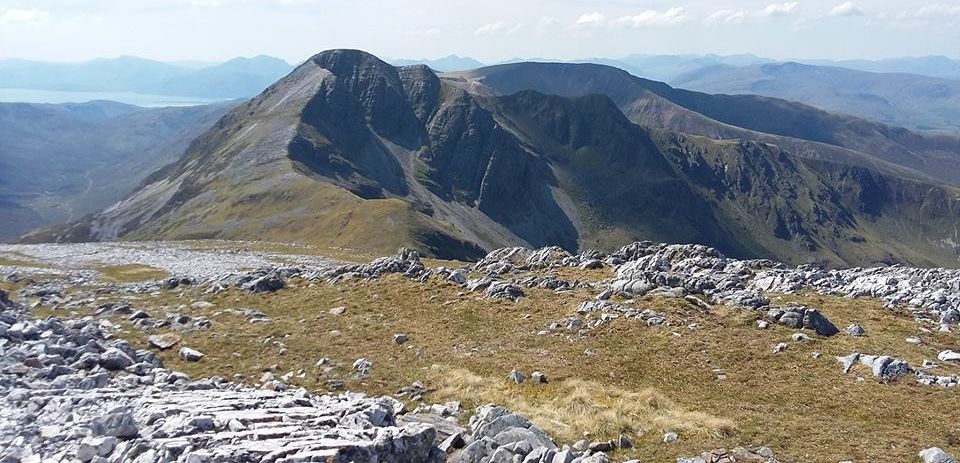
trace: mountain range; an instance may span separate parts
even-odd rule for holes
[[[618,58],[603,58],[599,57],[570,60],[565,62],[602,64],[620,68],[640,77],[671,83],[678,77],[707,67],[720,66],[742,67],[769,64],[799,63],[814,66],[839,67],[867,72],[908,74],[956,80],[960,80],[960,60],[942,56],[909,57],[868,60],[791,59],[787,60],[776,60],[749,54],[722,55],[714,54],[647,54],[637,53]],[[392,64],[400,66],[423,64],[441,72],[462,71],[484,67],[483,63],[473,58],[452,55],[435,60],[423,59],[401,59],[391,60]],[[515,58],[494,64],[507,64],[523,62],[564,62],[564,60],[552,58]]]
[[[794,263],[861,264],[905,262],[917,265],[959,265],[956,231],[960,212],[960,138],[926,135],[769,97],[714,95],[677,89],[606,65],[521,62],[441,75],[423,65],[396,67],[360,50],[333,50],[317,54],[258,96],[228,113],[190,145],[181,160],[153,174],[125,200],[82,220],[30,236],[26,240],[77,240],[227,238],[310,242],[383,251],[407,244],[439,257],[472,259],[490,248],[517,245],[610,249],[638,239],[706,243],[734,256],[775,258]]]
[[[108,206],[124,197],[152,172],[178,159],[191,140],[206,130],[230,108],[228,104],[150,109],[110,102],[99,101],[81,104],[58,104],[0,103],[0,221],[0,240],[14,238],[33,229],[79,218]]]
[[[395,66],[407,66],[420,64],[425,65],[437,71],[444,72],[459,71],[479,68],[485,66],[481,62],[469,57],[461,57],[457,55],[450,55],[445,57],[434,59],[399,59],[391,60],[390,63]]]
[[[130,92],[159,95],[202,97],[212,99],[228,99],[253,96],[281,77],[289,73],[293,67],[281,59],[261,55],[251,58],[238,58],[219,64],[202,67],[168,63],[134,57],[123,57],[111,59],[97,59],[80,63],[52,63],[14,59],[0,60],[0,88],[14,88],[48,90],[94,92]]]
[[[683,88],[711,93],[752,94],[772,96],[796,101],[832,111],[850,114],[881,122],[917,129],[930,130],[960,131],[960,81],[909,74],[864,72],[839,67],[810,65],[795,63],[769,63],[747,66],[716,65],[702,68],[674,77],[670,83]]]

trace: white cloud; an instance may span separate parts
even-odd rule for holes
[[[953,27],[960,24],[960,5],[954,5],[939,3],[924,6],[915,10],[907,11],[902,11],[895,16],[893,21],[895,25],[906,26],[925,26],[938,23]]]
[[[486,24],[477,29],[475,32],[476,35],[491,35],[499,33],[507,29],[508,27],[506,23],[502,21],[497,21],[495,22]]]
[[[828,14],[834,17],[843,17],[862,16],[864,15],[864,11],[852,1],[847,1],[832,8]]]
[[[704,21],[709,24],[740,24],[745,22],[750,19],[757,20],[775,17],[780,17],[793,15],[799,11],[799,2],[771,3],[762,9],[754,10],[741,10],[725,9],[719,10],[708,16]]]
[[[922,7],[915,12],[914,16],[921,18],[933,18],[947,16],[960,16],[960,5],[938,4],[933,4]]]
[[[605,21],[605,17],[602,13],[598,12],[593,12],[591,13],[582,14],[577,20],[575,24],[582,27],[597,27],[603,25]]]
[[[664,26],[673,25],[685,22],[689,19],[685,9],[681,7],[676,7],[668,10],[662,13],[654,10],[647,10],[636,15],[620,17],[612,22],[615,25],[637,28],[649,26]]]
[[[738,24],[743,22],[748,17],[748,12],[743,10],[736,10],[724,9],[716,12],[707,17],[706,22],[711,23],[723,23]]]
[[[0,24],[19,24],[21,25],[39,23],[46,21],[49,17],[49,13],[46,11],[35,9],[25,9],[11,8],[4,11],[0,16]]]
[[[551,28],[560,26],[561,22],[558,18],[549,16],[545,16],[540,19],[538,23],[540,27],[547,28]]]
[[[482,26],[475,31],[475,35],[482,36],[489,35],[512,34],[523,28],[523,24],[518,24],[512,25],[501,20],[493,23],[489,23]]]
[[[786,2],[784,3],[778,3],[767,5],[764,9],[759,12],[759,15],[764,17],[785,16],[794,14],[799,8],[799,2]]]

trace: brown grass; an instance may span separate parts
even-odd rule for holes
[[[217,305],[209,310],[186,309],[186,313],[213,319],[213,330],[186,334],[183,343],[208,355],[201,363],[184,363],[171,351],[160,354],[169,367],[195,375],[243,376],[252,382],[269,369],[281,374],[304,369],[305,378],[290,380],[295,385],[325,392],[327,379],[343,378],[348,389],[388,395],[418,379],[428,385],[430,401],[461,400],[467,408],[493,402],[516,409],[565,442],[587,434],[592,438],[613,438],[625,431],[635,440],[636,448],[617,457],[664,461],[720,447],[769,445],[783,461],[834,462],[842,460],[881,462],[914,461],[918,449],[936,445],[960,454],[960,424],[956,419],[960,396],[957,391],[920,386],[911,377],[883,385],[861,369],[844,376],[833,356],[859,352],[899,356],[915,364],[957,344],[957,334],[920,334],[925,344],[909,345],[903,338],[920,333],[911,315],[884,308],[877,302],[813,295],[789,296],[778,302],[796,301],[818,307],[841,329],[853,321],[866,327],[869,336],[853,339],[842,334],[802,344],[789,340],[793,330],[778,326],[760,331],[754,325],[759,313],[722,307],[706,311],[676,299],[643,298],[636,304],[666,313],[671,325],[653,328],[635,320],[614,320],[579,341],[556,335],[536,336],[549,322],[573,315],[578,304],[595,295],[585,290],[557,294],[551,291],[526,289],[527,296],[516,303],[486,300],[443,281],[422,284],[392,275],[373,282],[347,281],[334,285],[293,280],[288,288],[273,294],[251,294],[233,290],[209,297],[195,289],[167,292],[134,303],[156,315],[201,298]],[[514,368],[524,372],[545,371],[549,385],[510,385],[505,376]],[[274,321],[254,325],[224,309],[243,307],[260,309]],[[362,356],[375,363],[371,377],[354,378],[350,364]],[[129,328],[119,335],[145,347],[146,332]],[[679,443],[663,445],[659,434],[667,429],[680,433]],[[329,357],[336,367],[327,375],[313,365],[321,357]],[[576,271],[583,280],[606,278],[608,271]],[[391,339],[394,333],[406,333],[411,341],[399,347]],[[770,351],[777,342],[789,342],[789,350],[775,355]],[[330,315],[327,310],[340,305],[349,308],[343,316]],[[290,352],[283,356],[268,339],[281,341]],[[960,368],[944,366],[939,374],[958,374]],[[727,379],[719,380],[714,370],[721,370]]]
[[[168,272],[151,266],[136,264],[124,264],[126,265],[106,266],[100,267],[97,269],[105,281],[117,283],[125,283],[138,282],[162,279],[168,277]]]
[[[0,266],[20,267],[33,268],[48,268],[51,267],[47,264],[42,264],[31,260],[14,258],[0,257]]]
[[[589,436],[615,436],[622,433],[633,436],[642,436],[650,432],[662,433],[668,431],[680,432],[685,435],[703,437],[729,435],[735,430],[732,421],[714,417],[704,413],[684,411],[662,393],[651,388],[630,391],[589,380],[569,378],[543,385],[529,383],[518,385],[504,381],[500,378],[488,378],[477,375],[466,369],[434,367],[433,372],[437,388],[434,398],[459,400],[465,397],[474,397],[503,406],[526,417],[557,438],[570,442]]]

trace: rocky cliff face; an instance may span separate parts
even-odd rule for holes
[[[87,220],[39,237],[64,240],[220,238],[288,240],[382,250],[408,244],[442,257],[475,257],[485,249],[511,245],[613,248],[638,239],[706,243],[732,255],[774,257],[787,261],[865,264],[879,261],[957,266],[952,228],[940,226],[958,220],[957,191],[899,177],[880,160],[876,169],[819,159],[826,156],[803,156],[769,141],[786,139],[751,132],[746,141],[715,140],[637,124],[626,116],[639,94],[666,120],[676,116],[719,128],[714,135],[738,135],[748,131],[720,123],[673,103],[651,90],[633,86],[602,67],[574,87],[583,70],[545,75],[535,88],[557,96],[527,90],[507,95],[495,95],[526,86],[531,81],[500,74],[439,77],[424,66],[395,68],[366,53],[347,49],[320,53],[254,99],[230,113],[193,144],[179,164],[155,175],[131,197]],[[595,87],[606,89],[607,95],[570,96]]]

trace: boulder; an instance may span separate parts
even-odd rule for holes
[[[204,356],[204,354],[196,350],[186,347],[182,347],[179,351],[179,357],[185,361],[192,362],[196,362],[202,360]]]
[[[107,414],[107,415],[95,418],[90,421],[89,426],[92,436],[108,436],[124,438],[137,436],[139,432],[139,428],[133,414],[129,411],[122,411]]]
[[[918,455],[923,463],[958,463],[956,459],[939,447],[932,447],[923,450],[918,453]]]
[[[121,350],[117,348],[109,348],[99,355],[99,365],[108,370],[122,370],[134,364],[135,363],[133,359]]]
[[[166,333],[162,334],[150,335],[148,338],[148,343],[153,346],[161,350],[165,350],[170,348],[180,342],[182,338],[178,335],[174,333]]]
[[[939,353],[937,358],[941,361],[946,362],[951,362],[960,363],[960,352],[956,352],[951,350],[946,350]]]

